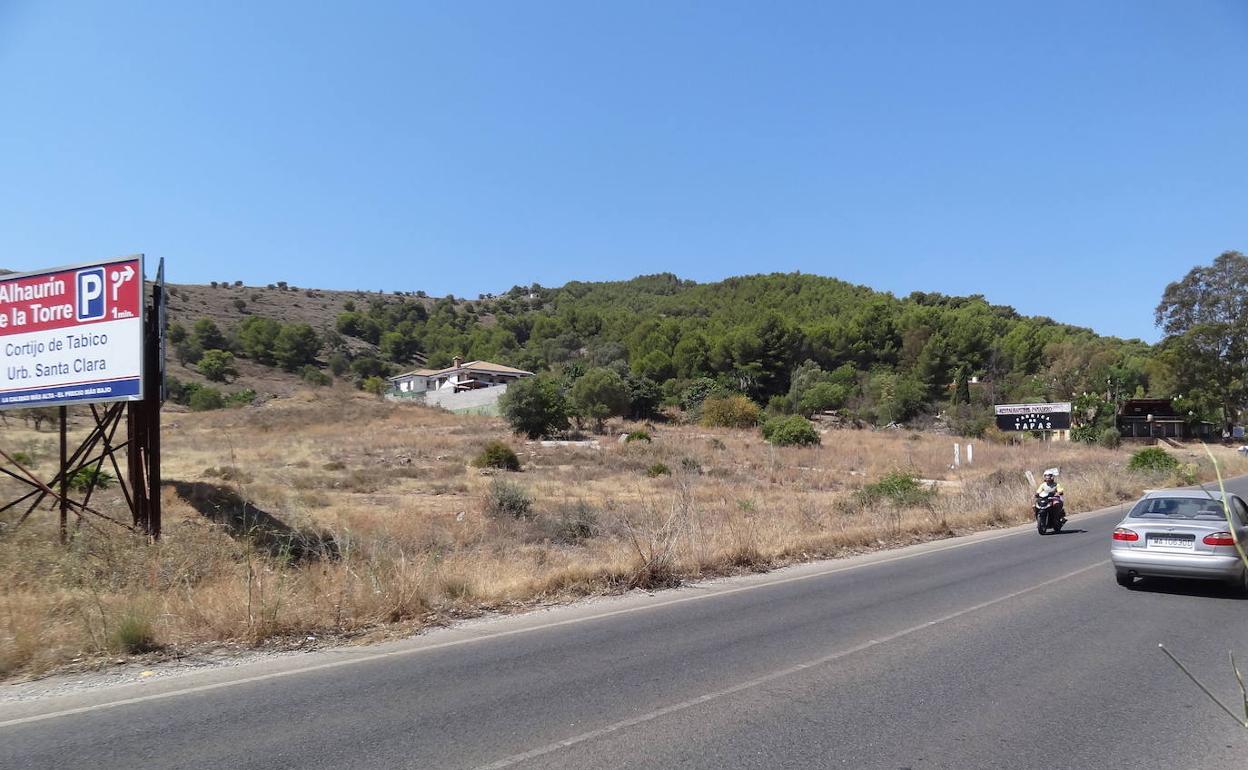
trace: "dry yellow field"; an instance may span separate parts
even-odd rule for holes
[[[975,464],[952,470],[952,437],[896,431],[828,431],[817,448],[772,448],[755,432],[662,424],[611,427],[651,432],[652,443],[600,438],[598,447],[545,445],[512,436],[500,419],[453,415],[416,406],[388,404],[352,391],[319,391],[225,412],[165,413],[165,537],[154,546],[120,528],[81,526],[65,548],[55,541],[55,513],[42,508],[18,528],[11,513],[0,515],[0,676],[35,675],[66,664],[89,665],[122,654],[168,655],[219,644],[293,644],[306,638],[367,639],[402,633],[467,615],[752,570],[1026,522],[1031,492],[1022,471],[1061,465],[1072,511],[1087,510],[1133,498],[1144,488],[1176,480],[1126,472],[1129,451],[1031,441],[1016,446],[975,442]],[[56,470],[56,433],[36,431],[10,416],[4,430],[6,451],[22,450],[47,477]],[[483,471],[470,463],[488,440],[506,440],[520,455],[523,472]],[[904,495],[872,494],[863,488],[900,469],[928,482]],[[1200,450],[1175,450],[1204,479],[1213,478],[1213,465]],[[1219,447],[1219,459],[1228,475],[1248,472],[1248,462]],[[121,495],[114,485],[92,501],[120,512]],[[18,488],[7,481],[0,489],[9,500]],[[520,516],[496,512],[500,499]],[[671,475],[646,473],[661,462]]]

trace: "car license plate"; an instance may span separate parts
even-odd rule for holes
[[[1148,546],[1151,547],[1185,549],[1190,550],[1194,549],[1194,537],[1170,536],[1151,536],[1148,540]]]

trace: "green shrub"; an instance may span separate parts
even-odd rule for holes
[[[180,363],[186,366],[193,366],[197,364],[203,356],[204,350],[199,344],[192,339],[188,338],[174,344],[174,352]]]
[[[665,464],[661,462],[656,462],[649,467],[646,471],[646,475],[651,478],[656,478],[660,476],[671,476],[671,469]]]
[[[1177,470],[1180,465],[1179,460],[1159,447],[1147,447],[1134,453],[1128,462],[1127,467],[1130,471],[1143,472],[1169,472]]]
[[[759,406],[745,396],[737,394],[721,397],[708,397],[702,403],[702,425],[710,427],[747,428],[755,427],[759,423],[760,413]]]
[[[626,415],[630,405],[628,389],[622,377],[613,370],[601,367],[590,370],[578,378],[572,386],[568,398],[571,409],[582,418],[594,421],[596,430],[601,432],[604,421],[609,417]]]
[[[92,487],[103,489],[109,487],[114,482],[114,477],[106,471],[91,467],[83,467],[71,474],[68,480],[68,485],[72,491],[83,492]]]
[[[788,417],[774,418],[763,425],[762,433],[766,441],[777,446],[802,446],[817,445],[821,443],[820,436],[808,420],[799,415],[793,415]]]
[[[273,360],[285,370],[293,372],[306,365],[312,364],[321,346],[321,340],[311,326],[305,323],[283,324],[272,342],[270,351]]]
[[[625,377],[625,384],[629,398],[629,416],[635,419],[645,419],[655,416],[662,397],[660,387],[656,382],[647,377],[641,377],[630,374]]]
[[[914,373],[902,375],[886,371],[879,371],[872,375],[868,384],[867,393],[873,402],[876,422],[881,425],[896,423],[900,424],[918,415],[925,406],[927,399],[927,385]]]
[[[843,407],[851,392],[851,386],[829,382],[823,382],[813,386],[799,399],[798,408],[804,414],[810,414],[839,409]]]
[[[11,456],[14,461],[24,466],[32,466],[35,462],[35,458],[33,454],[25,451],[18,451],[11,454]]]
[[[524,378],[509,385],[506,392],[499,398],[499,408],[513,430],[535,440],[567,429],[569,407],[558,382],[548,375],[540,375],[535,377]]]
[[[131,611],[124,616],[113,631],[110,639],[113,649],[121,652],[133,654],[147,652],[157,648],[155,631],[149,619],[139,613]]]
[[[964,404],[949,409],[947,413],[949,427],[956,435],[969,438],[983,438],[987,430],[994,425],[994,418],[988,410],[975,408],[970,405]]]
[[[832,371],[826,371],[813,361],[807,360],[793,371],[790,387],[786,399],[790,405],[786,412],[800,414],[808,417],[814,413],[842,409],[857,389],[859,374],[853,365],[847,364]]]
[[[209,349],[204,351],[202,356],[195,366],[203,376],[211,381],[218,382],[226,382],[229,378],[238,376],[238,372],[234,365],[234,356],[229,351],[217,349]]]
[[[1182,486],[1187,486],[1196,484],[1198,480],[1198,474],[1199,466],[1194,463],[1181,463],[1173,470],[1173,479],[1176,484]]]
[[[496,478],[492,483],[486,499],[486,515],[495,518],[504,518],[523,519],[528,517],[532,508],[533,499],[523,487],[505,480]]]
[[[792,412],[791,401],[786,395],[773,395],[769,399],[763,413],[771,417],[783,416]]]
[[[875,483],[867,485],[859,492],[859,500],[865,504],[886,500],[905,506],[919,505],[928,501],[933,494],[932,490],[925,488],[917,477],[905,471],[894,471],[887,474]]]
[[[474,466],[482,468],[493,468],[510,471],[519,471],[521,467],[520,461],[515,453],[511,448],[501,441],[491,441],[472,462]]]
[[[652,439],[649,433],[643,430],[629,432],[625,438],[625,443],[630,443],[639,441],[643,441],[647,443],[651,443]]]
[[[1070,432],[1070,438],[1072,442],[1091,443],[1096,443],[1099,438],[1099,432],[1094,424],[1089,424],[1073,427]]]
[[[301,374],[303,381],[314,386],[329,386],[332,382],[332,378],[314,365],[309,364],[303,367]]]
[[[703,377],[693,381],[677,395],[677,402],[681,409],[687,412],[695,412],[700,410],[705,400],[709,397],[722,396],[722,388],[711,378]]]
[[[197,383],[190,382],[184,383],[173,375],[166,375],[166,396],[168,400],[181,405],[188,405],[190,397],[197,388],[202,387]]]
[[[991,443],[1003,445],[1016,445],[1022,443],[1023,438],[1021,433],[1003,431],[994,425],[990,425],[984,432],[982,438]]]
[[[681,470],[686,473],[693,474],[700,474],[702,470],[701,464],[695,459],[691,457],[683,457],[681,460]]]
[[[246,388],[229,395],[225,397],[225,401],[228,406],[244,406],[250,404],[256,399],[257,395],[256,391],[250,388]]]
[[[210,387],[198,387],[193,390],[188,399],[188,405],[192,411],[206,411],[220,409],[225,406],[225,400],[220,391]]]
[[[1102,430],[1097,438],[1097,443],[1104,448],[1115,449],[1119,447],[1121,443],[1121,434],[1117,428],[1106,428]]]
[[[357,379],[363,381],[372,377],[383,379],[390,374],[391,369],[387,364],[374,356],[362,356],[350,361],[350,369]]]
[[[368,376],[359,382],[360,389],[378,396],[382,395],[389,388],[388,381],[379,376]]]
[[[346,356],[340,353],[334,353],[328,360],[329,367],[334,376],[342,376],[350,370],[350,361]]]
[[[193,324],[189,337],[201,350],[219,349],[224,350],[229,349],[229,341],[211,319],[201,318]]]

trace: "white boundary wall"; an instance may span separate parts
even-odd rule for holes
[[[391,400],[399,401],[411,401],[442,408],[454,412],[473,410],[493,411],[499,399],[507,389],[508,385],[497,385],[491,387],[459,392],[443,391],[424,391],[422,396],[418,394],[400,396]]]

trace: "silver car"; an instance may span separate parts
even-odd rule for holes
[[[1248,569],[1240,557],[1236,542],[1248,549],[1248,505],[1237,495],[1226,493],[1224,509],[1222,493],[1199,490],[1166,490],[1150,492],[1137,502],[1112,533],[1111,558],[1119,585],[1131,587],[1137,577],[1176,577],[1224,581],[1244,592],[1248,592]]]

